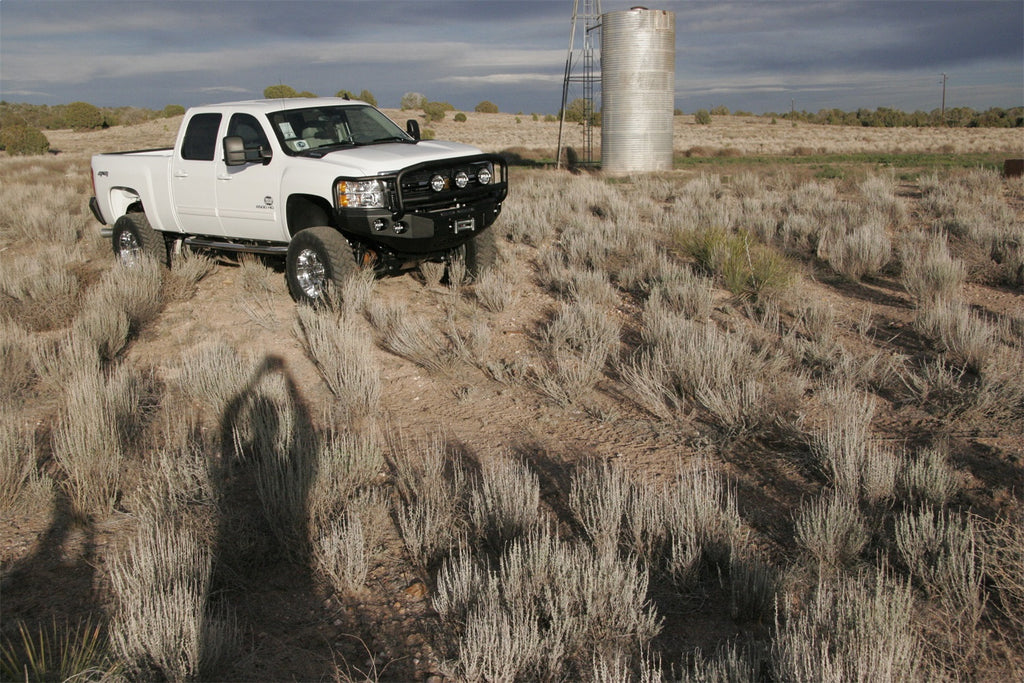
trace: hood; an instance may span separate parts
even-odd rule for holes
[[[482,153],[478,148],[465,144],[443,141],[421,141],[415,144],[403,143],[389,143],[340,149],[327,153],[320,161],[349,170],[352,175],[363,176],[373,176],[396,172],[402,169],[419,163],[461,156],[467,156]]]

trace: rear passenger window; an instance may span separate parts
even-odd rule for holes
[[[217,113],[205,113],[195,115],[190,120],[185,135],[182,146],[181,154],[183,159],[213,161],[215,157],[217,134],[220,126],[221,114]]]

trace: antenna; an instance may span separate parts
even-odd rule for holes
[[[580,0],[573,0],[572,27],[570,35],[562,92],[556,163],[556,168],[561,168],[563,134],[570,83],[581,83],[583,90],[583,157],[581,164],[595,164],[593,151],[594,103],[594,84],[597,79],[594,70],[594,45],[598,39],[597,35],[601,20],[601,11],[600,0],[583,0],[582,16],[579,11]],[[583,27],[582,50],[573,50],[578,27]],[[582,61],[582,74],[574,73],[574,68],[577,68]]]

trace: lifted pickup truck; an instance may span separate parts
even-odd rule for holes
[[[363,102],[332,97],[239,102],[192,108],[185,114],[174,148],[95,155],[92,159],[93,190],[90,208],[101,225],[112,224],[111,234],[114,253],[129,264],[146,255],[167,264],[170,252],[184,248],[221,250],[283,256],[289,291],[296,301],[321,302],[356,268],[371,267],[380,274],[396,274],[426,261],[446,263],[462,258],[470,276],[492,263],[497,253],[493,232],[487,230],[499,215],[508,187],[508,170],[503,158],[464,144],[420,140],[418,122],[410,120],[405,131],[377,109]]]

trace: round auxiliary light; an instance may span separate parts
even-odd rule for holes
[[[434,175],[431,179],[430,184],[432,189],[436,192],[442,191],[445,187],[446,183],[445,179],[440,175]]]
[[[458,188],[464,188],[468,185],[469,179],[468,174],[463,171],[459,171],[455,177],[455,183]]]
[[[482,185],[486,185],[490,183],[492,179],[492,174],[489,168],[485,167],[480,169],[477,173],[477,178],[478,182]]]

